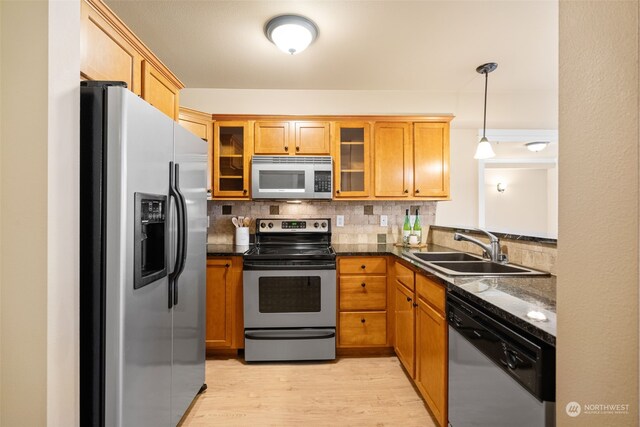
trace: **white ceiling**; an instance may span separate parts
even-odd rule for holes
[[[189,88],[262,89],[412,90],[453,93],[483,92],[483,77],[475,72],[475,67],[490,60],[500,65],[489,77],[489,93],[548,92],[558,94],[558,1],[450,1],[339,1],[317,0],[277,1],[105,0],[112,9]],[[264,24],[273,16],[289,13],[301,14],[313,20],[319,28],[319,37],[306,51],[294,56],[285,55],[266,39],[263,32]]]

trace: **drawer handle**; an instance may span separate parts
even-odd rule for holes
[[[407,297],[407,302],[411,302],[412,300],[412,298],[411,297]]]
[[[225,268],[229,268],[230,266],[229,262],[228,264],[227,262],[225,265]]]
[[[364,282],[362,282],[361,285],[362,288],[365,288],[366,287],[366,283]]]
[[[366,319],[365,318],[361,318],[361,323],[365,324],[364,323],[366,322]]]
[[[366,265],[362,264],[364,265],[361,265],[361,269],[364,269],[362,270],[366,269]]]
[[[417,194],[421,193],[420,192],[419,189],[416,189],[415,192]]]

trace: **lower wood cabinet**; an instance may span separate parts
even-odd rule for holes
[[[395,343],[394,348],[397,356],[411,377],[415,378],[415,321],[414,292],[408,289],[400,283],[396,281],[395,290]]]
[[[242,257],[207,257],[206,280],[206,346],[208,350],[217,349],[236,349],[244,347],[243,332],[242,283]]]
[[[447,412],[448,354],[448,332],[445,314],[446,300],[446,290],[443,284],[431,279],[420,273],[414,271],[397,261],[394,265],[395,297],[395,330],[394,349],[398,358],[414,381],[427,406],[441,427],[447,426],[448,422]]]
[[[446,403],[447,395],[447,325],[444,316],[419,297],[416,319],[416,368],[415,381],[417,386],[440,426],[447,426],[447,407]]]
[[[367,348],[386,347],[390,346],[388,310],[387,263],[387,257],[374,256],[370,257],[355,257],[346,256],[338,258],[338,282],[337,303],[338,313],[337,348]]]
[[[415,383],[440,426],[444,427],[448,424],[447,411],[448,365],[448,336],[447,323],[445,317],[446,291],[443,285],[420,274],[416,274],[416,289],[417,305],[416,322],[416,362]]]

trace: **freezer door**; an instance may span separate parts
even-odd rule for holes
[[[207,227],[206,198],[207,144],[177,124],[174,125],[176,175],[180,193],[184,196],[186,208],[187,233],[186,240],[186,256],[184,268],[175,283],[175,295],[173,311],[173,351],[171,425],[177,424],[205,382],[205,352],[206,244]]]
[[[171,421],[170,411],[172,315],[168,305],[168,279],[165,275],[136,289],[134,285],[135,269],[134,225],[136,193],[167,195],[169,184],[168,173],[173,144],[173,121],[125,88],[110,87],[107,92],[107,142],[106,265],[106,295],[105,426],[166,427]]]

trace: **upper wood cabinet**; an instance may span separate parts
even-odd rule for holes
[[[412,181],[413,171],[411,145],[410,124],[401,122],[383,122],[374,124],[374,196],[379,197],[409,197],[412,191]]]
[[[214,170],[213,187],[213,198],[246,199],[250,198],[249,187],[249,161],[251,142],[253,141],[252,128],[247,121],[223,121],[214,123],[214,136],[213,159]]]
[[[413,137],[414,181],[413,189],[415,197],[449,197],[449,166],[450,162],[449,127],[448,123],[413,123],[414,133]]]
[[[374,193],[375,197],[406,198],[449,198],[449,124],[447,120],[442,122],[386,123],[376,123],[374,129]]]
[[[335,198],[366,197],[370,195],[370,123],[358,122],[338,122],[335,124],[334,147],[335,179],[334,178]]]
[[[329,122],[317,121],[302,122],[298,121],[255,121],[254,144],[254,154],[261,155],[293,155],[297,154],[308,155],[326,155],[330,154],[330,127]]]
[[[81,78],[88,80],[100,80],[123,81],[131,91],[139,95],[174,120],[178,120],[179,100],[179,90],[185,86],[101,0],[82,0],[81,5],[81,48],[80,71]]]
[[[331,152],[330,137],[330,127],[329,122],[313,121],[308,122],[295,122],[295,154],[318,155],[329,155]]]
[[[208,142],[208,149],[207,160],[208,164],[207,187],[208,196],[211,197],[213,193],[213,124],[211,114],[206,113],[182,107],[179,109],[179,124],[181,125],[198,137]]]
[[[256,122],[254,136],[254,154],[265,155],[281,155],[290,154],[291,147],[290,140],[290,123],[286,121],[280,122]]]

